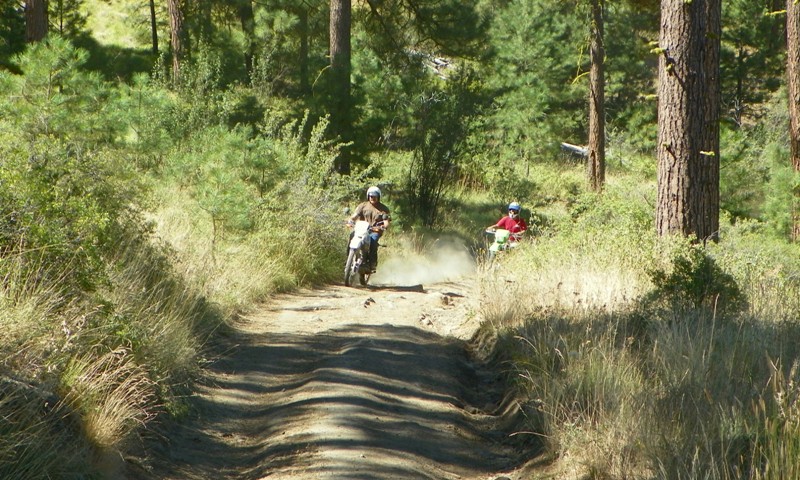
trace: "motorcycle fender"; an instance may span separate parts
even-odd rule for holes
[[[350,242],[349,247],[353,249],[357,249],[362,248],[362,247],[366,242],[367,244],[367,238],[369,237],[364,237],[354,236]]]
[[[360,248],[367,239],[369,232],[369,223],[364,221],[359,221],[355,223],[354,231],[354,235],[350,241],[349,247],[356,249]]]

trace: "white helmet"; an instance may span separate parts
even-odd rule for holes
[[[381,195],[381,193],[380,189],[376,186],[372,186],[368,188],[367,193],[367,199],[371,196],[375,196],[380,199]]]

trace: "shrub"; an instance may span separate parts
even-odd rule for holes
[[[649,272],[651,281],[656,288],[645,298],[644,303],[654,305],[663,301],[671,309],[677,309],[677,312],[685,312],[692,309],[710,311],[715,314],[719,313],[724,315],[741,311],[746,306],[746,302],[734,278],[719,267],[715,261],[701,246],[691,245],[679,250],[673,256],[669,270],[656,268]]]
[[[80,68],[86,58],[85,52],[74,48],[67,42],[55,35],[27,50],[18,60],[24,75],[11,75],[0,72],[0,110],[16,112],[0,119],[0,191],[0,254],[42,258],[43,263],[69,265],[70,276],[56,280],[81,288],[91,289],[103,281],[102,256],[113,230],[136,217],[132,206],[139,190],[128,166],[114,148],[112,141],[117,134],[116,123],[109,121],[108,110],[110,91],[96,76],[82,73]]]

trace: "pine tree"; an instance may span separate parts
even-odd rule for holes
[[[351,72],[351,0],[331,0],[330,9],[330,65],[334,96],[331,111],[331,118],[332,124],[341,141],[346,143],[351,139],[352,121],[352,108],[350,78]],[[340,174],[350,174],[350,148],[347,146],[341,149],[337,170]]]
[[[47,0],[26,0],[25,5],[26,31],[26,42],[31,43],[40,41],[44,39],[48,32],[48,4]]]
[[[180,0],[168,0],[168,8],[170,20],[170,32],[172,60],[172,66],[173,82],[178,83],[180,80],[181,65],[184,55],[184,19],[183,12],[181,8]]]
[[[800,176],[800,2],[796,0],[787,0],[787,71],[790,123],[790,152],[793,169],[797,176]],[[792,215],[792,228],[791,237],[794,242],[800,241],[800,185],[794,184],[793,203],[791,207]]]
[[[656,225],[659,235],[678,234],[695,237],[699,240],[716,239],[719,227],[719,104],[720,100],[719,65],[721,0],[688,3],[683,0],[663,0],[661,12],[659,79],[658,197]]]
[[[592,189],[597,192],[601,191],[605,180],[605,110],[604,93],[605,87],[604,64],[605,59],[604,36],[604,0],[591,0],[591,37],[590,54],[591,60],[589,106],[589,133],[588,156],[587,161],[589,182]]]

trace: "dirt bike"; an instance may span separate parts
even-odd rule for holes
[[[344,274],[344,282],[346,286],[350,286],[354,277],[358,276],[360,285],[366,286],[372,272],[371,268],[368,264],[370,245],[370,237],[371,227],[368,221],[358,221],[351,225],[353,229],[353,236],[350,241],[347,260],[345,265]]]
[[[487,250],[487,259],[490,263],[493,261],[498,252],[502,252],[517,246],[519,241],[522,239],[523,232],[516,233],[512,234],[509,230],[497,228],[490,228],[485,230],[485,234],[494,238]]]

